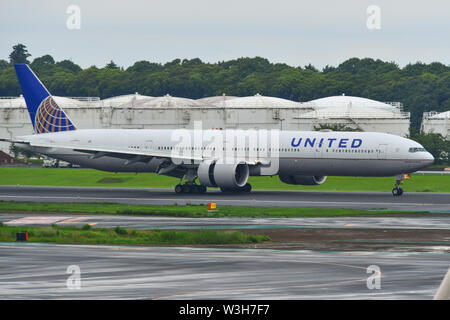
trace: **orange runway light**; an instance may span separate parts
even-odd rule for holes
[[[216,209],[216,203],[212,202],[211,202],[209,203],[208,204],[208,210],[212,210]]]

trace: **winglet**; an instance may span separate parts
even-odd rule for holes
[[[16,64],[15,69],[30,116],[35,133],[39,134],[41,133],[77,130],[68,117],[56,103],[49,92],[33,72],[27,64]]]

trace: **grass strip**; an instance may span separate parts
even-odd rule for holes
[[[262,235],[248,235],[239,231],[200,230],[196,231],[178,231],[144,230],[126,229],[119,226],[113,229],[101,228],[94,228],[89,225],[81,227],[60,226],[54,225],[47,227],[9,226],[0,223],[0,242],[16,242],[16,232],[28,232],[29,238],[29,242],[54,243],[63,244],[101,244],[124,245],[209,245],[259,243],[265,241],[271,241],[270,237]]]
[[[153,216],[188,217],[194,218],[209,217],[213,218],[228,217],[330,217],[353,216],[373,216],[410,215],[417,216],[428,213],[428,211],[412,211],[371,210],[353,209],[331,208],[299,208],[277,207],[253,207],[231,206],[220,206],[215,212],[209,212],[206,205],[188,205],[184,206],[174,205],[133,205],[109,203],[44,203],[0,201],[0,213],[24,212],[29,213],[48,213],[91,214]]]

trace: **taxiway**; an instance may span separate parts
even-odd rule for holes
[[[373,209],[428,211],[443,212],[450,212],[450,193],[421,193],[407,192],[399,197],[393,197],[390,192],[331,192],[309,191],[253,191],[249,194],[229,193],[222,193],[214,189],[208,190],[207,194],[176,194],[170,189],[147,189],[113,188],[59,187],[0,186],[0,200],[9,201],[54,202],[104,202],[134,204],[161,205],[176,204],[180,205],[193,204],[206,204],[210,202],[215,202],[219,205],[277,207],[313,207],[336,208]]]

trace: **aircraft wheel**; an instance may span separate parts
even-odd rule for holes
[[[392,192],[393,196],[401,196],[403,193],[403,189],[401,188],[397,188],[397,187],[393,189]]]
[[[248,193],[250,192],[252,188],[250,184],[247,183],[247,184],[242,187],[238,188],[232,188],[220,187],[220,189],[222,192],[229,193]]]
[[[183,192],[183,186],[180,184],[179,184],[175,186],[175,192],[178,193],[178,194]]]
[[[251,192],[252,188],[251,184],[247,183],[243,188],[243,192],[247,193]]]

